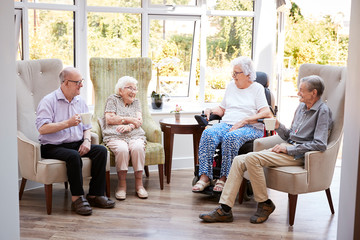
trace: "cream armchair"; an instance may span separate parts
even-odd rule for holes
[[[302,64],[299,70],[299,80],[305,76],[314,75],[318,75],[324,79],[325,85],[325,90],[321,99],[327,103],[333,114],[334,125],[328,140],[328,147],[324,152],[314,151],[305,153],[305,162],[304,166],[279,167],[264,168],[268,188],[288,193],[289,203],[289,225],[293,226],[295,214],[298,194],[307,193],[325,190],[332,214],[334,214],[334,210],[330,191],[330,187],[332,180],[336,161],[342,137],[344,118],[345,83],[346,73],[346,67],[327,66],[314,64]],[[284,141],[277,135],[269,137],[255,140],[254,145],[254,151],[258,151],[269,148]]]
[[[90,58],[90,77],[94,87],[95,95],[95,105],[92,131],[98,134],[102,145],[102,134],[98,119],[103,117],[106,100],[110,95],[114,93],[114,87],[120,77],[125,76],[131,76],[138,80],[138,92],[136,96],[140,101],[142,109],[143,122],[142,127],[144,130],[146,135],[147,141],[145,156],[145,170],[146,176],[149,176],[148,165],[158,165],[160,188],[163,189],[163,177],[164,149],[162,143],[162,135],[159,124],[155,123],[151,116],[148,108],[147,93],[148,85],[151,79],[151,72],[152,64],[150,58]],[[115,160],[114,155],[111,151],[110,158],[111,166],[115,166]]]
[[[38,182],[44,184],[45,188],[47,214],[51,214],[52,206],[52,183],[66,183],[65,186],[67,189],[67,178],[66,165],[64,161],[53,159],[45,159],[41,158],[40,149],[40,145],[38,141],[39,134],[35,125],[36,115],[36,111],[39,101],[47,94],[56,89],[60,86],[59,78],[59,74],[63,67],[62,62],[58,59],[45,59],[41,60],[17,61],[17,77],[16,81],[17,89],[17,122],[18,156],[19,168],[22,179],[19,194],[19,199],[21,200],[27,180]],[[90,177],[91,161],[89,158],[82,158],[83,162],[83,177],[86,178]],[[97,135],[92,133],[92,143],[98,144],[99,140]],[[107,196],[110,196],[110,182],[106,182],[106,190]],[[108,158],[106,174],[109,176],[110,167]]]

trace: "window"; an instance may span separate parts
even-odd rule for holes
[[[89,0],[85,1],[77,0],[28,0],[23,2],[14,0],[15,8],[20,10],[23,20],[20,31],[18,59],[60,58],[64,65],[74,66],[78,68],[86,80],[85,89],[82,93],[89,104],[93,103],[91,82],[88,76],[88,60],[92,57],[149,57],[153,60],[152,79],[149,86],[149,98],[153,90],[159,90],[177,101],[199,101],[200,104],[208,102],[218,102],[222,100],[224,90],[227,84],[231,79],[229,66],[232,59],[240,55],[253,56],[253,38],[254,0],[209,0],[205,1],[191,0]]]
[[[74,65],[74,13],[71,11],[59,11],[45,10],[29,9],[28,14],[29,55],[29,59],[53,58],[57,58],[61,59],[64,65]]]
[[[208,21],[207,50],[206,73],[205,96],[205,102],[219,102],[222,100],[227,83],[231,80],[231,73],[232,69],[229,68],[231,60],[239,56],[252,56],[252,17],[248,17],[210,16]]]
[[[153,62],[153,75],[150,87],[149,88],[149,95],[154,90],[161,91],[161,93],[165,93],[172,97],[189,97],[190,77],[191,64],[193,45],[193,41],[196,19],[189,17],[185,18],[164,16],[151,16],[150,20],[149,55]]]
[[[141,14],[119,13],[98,13],[90,12],[87,17],[88,25],[88,34],[87,39],[88,43],[88,57],[110,57],[114,58],[135,57],[141,57]]]
[[[141,0],[87,0],[87,4],[90,6],[100,6],[117,7],[141,7]]]

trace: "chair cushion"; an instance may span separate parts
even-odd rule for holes
[[[298,194],[307,192],[308,188],[307,179],[307,172],[303,166],[288,166],[284,167],[273,167],[269,168],[265,167],[264,169],[267,183],[267,187],[276,190],[286,192],[292,194]]]
[[[63,161],[55,159],[42,159],[37,163],[38,169],[37,167],[36,181],[45,184],[59,183],[68,181],[67,178],[66,163]],[[82,158],[83,162],[83,167],[82,169],[83,177],[90,177],[91,161],[89,158]]]

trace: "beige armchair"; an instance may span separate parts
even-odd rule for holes
[[[328,145],[327,150],[323,152],[315,151],[310,151],[305,154],[305,166],[280,167],[264,168],[268,188],[288,193],[289,203],[289,225],[293,226],[295,214],[298,194],[307,193],[325,190],[332,214],[334,214],[334,210],[330,191],[330,187],[332,180],[336,161],[342,137],[344,117],[345,84],[346,74],[346,67],[329,66],[313,64],[302,64],[299,70],[299,80],[305,76],[314,75],[319,75],[324,79],[325,85],[325,90],[321,99],[327,103],[333,114],[334,125],[328,140]],[[254,151],[258,151],[269,148],[284,141],[277,135],[269,137],[255,140],[254,145]]]
[[[58,59],[45,59],[41,60],[17,61],[17,77],[16,81],[17,89],[17,125],[18,131],[17,135],[18,143],[18,156],[19,168],[22,179],[19,194],[19,199],[21,200],[27,179],[44,184],[45,188],[47,214],[51,214],[52,206],[52,183],[66,183],[65,186],[67,189],[67,178],[66,165],[64,161],[53,159],[42,159],[40,152],[40,145],[38,141],[39,134],[35,125],[36,115],[36,111],[38,104],[43,97],[60,86],[59,78],[59,74],[63,67],[62,62]],[[83,174],[84,178],[90,177],[91,161],[89,158],[83,158]],[[99,141],[97,134],[92,134],[92,142],[97,145]],[[106,190],[107,196],[110,196],[110,182],[106,182]],[[107,175],[109,175],[110,167],[108,159],[107,168]]]
[[[131,76],[138,80],[138,92],[136,96],[140,101],[142,109],[143,123],[142,127],[145,131],[147,140],[145,160],[145,170],[146,176],[149,176],[148,165],[158,165],[160,188],[163,189],[163,175],[164,153],[164,149],[162,143],[162,136],[160,127],[152,118],[148,108],[147,93],[148,85],[151,79],[151,74],[152,64],[150,58],[90,58],[90,77],[94,87],[95,95],[95,105],[93,123],[93,131],[99,135],[100,141],[103,145],[102,138],[102,134],[100,126],[97,119],[103,117],[106,100],[110,95],[114,93],[114,87],[120,77],[125,76]],[[110,158],[111,166],[115,166],[115,160],[114,155],[111,151]]]

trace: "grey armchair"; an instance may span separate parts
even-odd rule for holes
[[[46,201],[47,214],[51,214],[52,208],[52,183],[66,183],[65,186],[67,189],[67,178],[66,165],[64,161],[53,159],[45,159],[41,158],[40,149],[40,145],[38,141],[39,134],[35,126],[36,114],[36,109],[40,100],[46,95],[60,86],[59,78],[59,74],[63,67],[62,62],[58,59],[45,59],[41,60],[17,61],[17,72],[18,76],[16,80],[17,90],[17,122],[18,156],[19,168],[22,179],[19,194],[19,199],[21,200],[27,180],[38,182],[44,184]],[[84,178],[90,177],[91,161],[89,158],[82,158],[83,162],[83,174]],[[95,145],[99,143],[99,139],[96,134],[92,134],[92,141]],[[107,181],[106,192],[107,196],[110,196],[110,182]],[[108,176],[110,169],[109,160],[108,158],[106,170]]]

